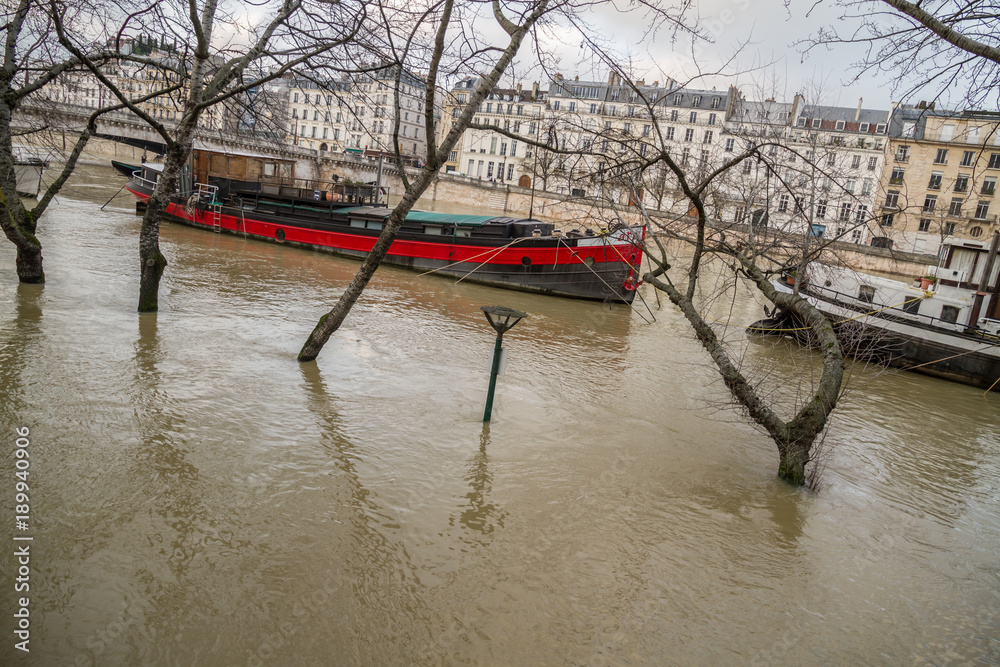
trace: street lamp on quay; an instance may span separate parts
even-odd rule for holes
[[[480,308],[485,314],[491,326],[497,333],[492,363],[490,381],[483,422],[489,422],[491,418],[496,382],[501,363],[502,341],[504,333],[510,330],[522,319],[528,317],[526,313],[502,306],[485,306]]]

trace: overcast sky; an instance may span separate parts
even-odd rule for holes
[[[781,0],[693,0],[694,15],[714,40],[714,44],[701,42],[697,48],[697,59],[703,72],[725,70],[725,76],[703,76],[691,82],[692,87],[723,88],[731,83],[737,83],[747,97],[772,96],[789,101],[796,92],[806,92],[810,102],[855,107],[862,96],[864,108],[888,108],[893,96],[893,82],[888,77],[878,80],[866,74],[857,82],[852,81],[855,72],[850,66],[862,55],[856,47],[844,46],[817,49],[806,55],[802,54],[803,46],[794,44],[811,36],[823,25],[845,26],[837,20],[841,13],[827,3],[817,6],[810,0],[795,0],[788,9]],[[672,44],[665,33],[654,39],[643,39],[644,26],[637,13],[621,14],[609,8],[585,17],[620,58],[619,62],[631,62],[637,78],[663,83],[666,75],[684,82],[698,75],[690,40]],[[559,70],[564,76],[606,80],[608,67],[594,64],[581,40],[567,31],[553,34],[549,38],[560,57]],[[540,78],[537,72],[523,78]]]

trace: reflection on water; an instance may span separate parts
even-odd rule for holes
[[[29,425],[33,435],[32,651],[24,664],[529,664],[994,662],[1000,661],[996,553],[1000,547],[998,397],[914,374],[858,369],[825,442],[825,484],[818,494],[789,489],[774,479],[776,457],[765,437],[739,419],[683,319],[666,304],[650,325],[625,308],[508,292],[393,269],[383,270],[316,363],[300,365],[293,359],[309,329],[350,280],[358,264],[323,255],[165,224],[162,245],[169,262],[158,315],[135,314],[138,220],[124,198],[97,212],[118,186],[108,170],[88,168],[41,222],[48,285],[17,286],[11,245],[0,246],[0,413],[6,426]],[[481,422],[494,336],[478,309],[496,302],[531,313],[507,340],[510,356],[489,426]],[[766,363],[775,386],[810,381],[810,356],[782,340],[749,344],[746,365]],[[747,322],[760,316],[759,305],[740,295],[719,305]],[[0,572],[13,572],[11,550],[0,551]],[[737,326],[724,334],[739,344]]]

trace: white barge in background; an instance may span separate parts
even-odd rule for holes
[[[14,163],[17,193],[23,197],[30,198],[37,198],[41,187],[43,173],[48,166],[47,162],[39,157],[27,156],[16,156]]]
[[[948,240],[943,244],[938,265],[928,268],[927,275],[911,284],[823,264],[812,264],[799,287],[800,293],[832,320],[847,353],[859,358],[983,388],[1000,390],[1000,263],[997,259],[1000,239],[997,233],[990,244],[964,240]],[[770,318],[755,323],[748,328],[755,333],[790,335],[806,339],[808,333],[790,312],[780,310]],[[791,279],[774,283],[781,291],[792,292]]]

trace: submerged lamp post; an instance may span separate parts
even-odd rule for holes
[[[512,328],[522,319],[528,316],[526,313],[502,306],[485,306],[481,308],[490,324],[497,334],[492,364],[489,388],[483,422],[489,422],[491,417],[496,381],[500,368],[503,334]]]

